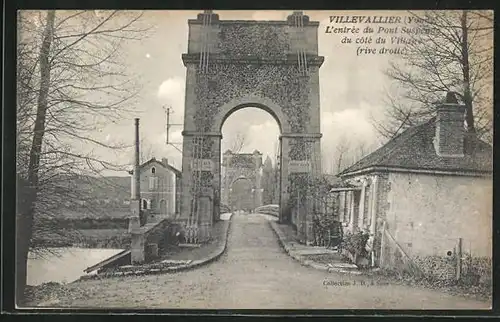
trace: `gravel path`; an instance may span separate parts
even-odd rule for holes
[[[39,303],[47,306],[149,308],[259,309],[486,309],[490,308],[490,303],[477,301],[432,290],[415,288],[402,285],[392,285],[382,281],[371,280],[367,277],[346,275],[338,273],[328,273],[302,266],[283,252],[265,217],[255,214],[248,215],[234,215],[226,253],[216,262],[194,270],[170,274],[85,281],[67,285],[68,296],[51,302]]]

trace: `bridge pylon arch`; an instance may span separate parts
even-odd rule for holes
[[[280,127],[280,222],[293,221],[303,241],[313,241],[312,218],[314,204],[297,191],[298,183],[304,176],[313,177],[321,174],[320,141],[319,70],[325,58],[318,55],[318,22],[312,21],[301,12],[295,12],[282,21],[220,20],[219,15],[208,10],[188,21],[189,29],[188,50],[182,57],[186,70],[185,112],[183,137],[181,214],[179,221],[185,226],[189,242],[200,242],[210,237],[212,224],[219,218],[219,206],[221,199],[221,128],[226,118],[237,109],[248,107],[257,107],[268,111],[277,121]]]

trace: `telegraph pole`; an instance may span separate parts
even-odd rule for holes
[[[169,106],[166,110],[167,117],[166,134],[166,144],[169,144],[169,139],[170,123],[170,112],[171,108]]]
[[[178,142],[170,142],[169,135],[170,130],[171,126],[183,126],[183,124],[171,124],[170,121],[170,116],[171,112],[173,115],[173,112],[170,106],[168,107],[163,106],[164,111],[165,109],[166,117],[166,144],[172,146],[182,153],[182,150],[177,146],[182,146],[182,143]]]

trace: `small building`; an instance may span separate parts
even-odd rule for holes
[[[474,257],[492,258],[492,182],[493,148],[464,129],[464,106],[449,102],[437,107],[437,115],[426,123],[408,129],[392,139],[380,148],[338,174],[344,183],[331,191],[339,194],[340,200],[339,218],[344,224],[345,230],[351,232],[364,230],[372,234],[367,246],[371,251],[374,266],[394,266],[402,259],[409,259],[413,262],[423,262],[425,258],[445,259],[455,253],[460,238],[463,251]]]
[[[153,158],[140,165],[140,182],[141,210],[145,211],[148,217],[169,217],[174,218],[179,212],[179,208],[181,177],[181,172],[168,164],[168,160],[164,158],[160,161]],[[134,181],[132,175],[131,186],[133,191]],[[128,173],[134,174],[133,170]]]

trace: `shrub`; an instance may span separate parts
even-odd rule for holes
[[[226,213],[231,212],[231,210],[229,206],[221,203],[220,206],[220,213]]]
[[[368,232],[359,231],[355,233],[349,233],[344,236],[342,243],[342,248],[345,249],[354,255],[368,257],[368,253],[366,249],[367,243],[370,236]]]
[[[485,257],[472,257],[470,253],[465,253],[463,257],[462,268],[462,280],[461,282],[467,285],[474,285],[483,284],[488,285],[492,283],[492,262],[491,258]]]

